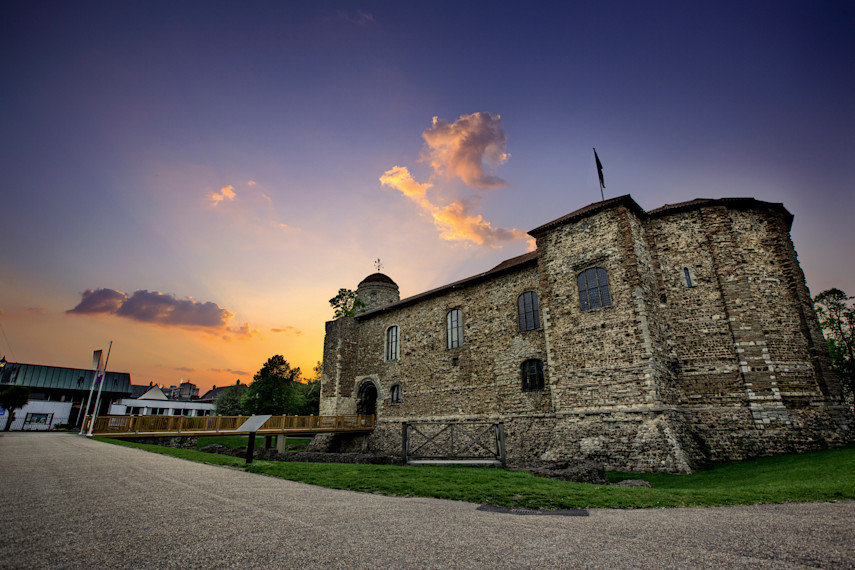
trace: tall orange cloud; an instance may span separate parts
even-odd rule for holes
[[[420,183],[414,179],[406,167],[395,166],[380,177],[381,184],[394,188],[415,202],[432,217],[434,224],[440,232],[440,238],[450,241],[461,241],[497,248],[502,242],[523,241],[528,240],[530,250],[534,241],[522,230],[492,227],[494,226],[480,215],[471,215],[468,201],[459,199],[445,206],[434,204],[427,196],[427,191],[432,185],[428,183]]]
[[[453,124],[438,117],[433,117],[432,126],[421,133],[426,145],[421,158],[429,163],[436,174],[450,178],[460,178],[467,186],[475,188],[497,188],[507,185],[504,180],[486,171],[485,164],[493,168],[505,162],[510,156],[506,151],[507,137],[502,125],[500,116],[481,112],[468,115],[462,115]]]
[[[418,202],[426,199],[426,191],[433,186],[429,183],[420,183],[416,181],[406,167],[396,166],[385,172],[379,179],[382,184],[392,187],[400,191],[406,196]]]
[[[501,242],[533,240],[526,232],[515,228],[509,229],[494,227],[479,214],[475,215],[470,215],[468,202],[462,200],[458,200],[442,208],[435,208],[432,214],[436,226],[441,232],[440,237],[450,241],[467,241],[477,244],[495,247]]]

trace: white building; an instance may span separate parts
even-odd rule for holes
[[[197,401],[177,400],[169,400],[159,386],[154,386],[138,398],[123,398],[110,407],[109,415],[154,415],[191,416],[202,416],[213,415],[214,403],[205,403]]]

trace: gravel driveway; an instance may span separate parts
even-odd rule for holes
[[[13,433],[0,434],[0,566],[5,568],[116,567],[435,568],[684,568],[689,567],[766,568],[804,567],[855,568],[855,502],[818,503],[719,508],[682,508],[631,510],[593,509],[570,516],[523,515],[484,511],[474,504],[444,500],[390,497],[327,489],[92,441],[69,433]]]

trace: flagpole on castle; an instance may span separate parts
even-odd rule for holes
[[[112,341],[111,340],[108,349],[107,356],[105,360],[103,370],[100,377],[99,387],[92,419],[91,419],[87,436],[92,436],[95,420],[97,416],[98,408],[100,401],[103,386],[106,382],[106,371],[112,345]]]
[[[602,201],[604,201],[604,195],[603,190],[605,186],[604,184],[603,167],[601,162],[598,156],[595,148],[593,148],[598,175]]]

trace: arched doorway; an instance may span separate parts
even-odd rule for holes
[[[367,381],[359,389],[357,403],[357,414],[364,415],[376,415],[376,407],[378,394],[377,389],[373,382]]]

